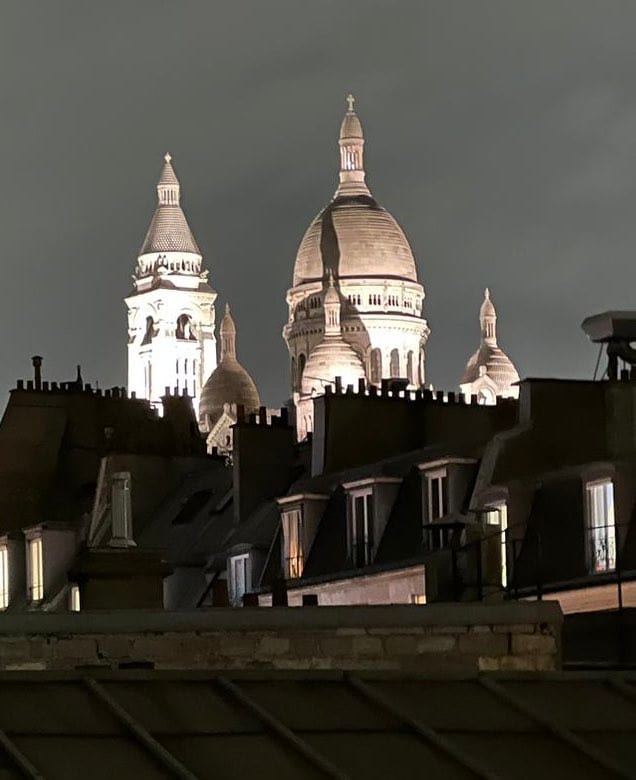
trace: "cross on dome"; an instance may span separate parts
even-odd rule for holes
[[[355,98],[353,94],[349,93],[346,98],[346,101],[348,105],[348,110],[351,114],[352,113],[354,112]]]

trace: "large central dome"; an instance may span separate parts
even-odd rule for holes
[[[339,134],[339,182],[332,200],[313,220],[304,234],[295,258],[292,287],[287,291],[288,320],[282,331],[289,351],[291,387],[297,403],[298,435],[310,430],[309,392],[320,393],[335,376],[355,386],[361,377],[379,388],[384,379],[405,378],[410,389],[421,387],[425,381],[425,347],[430,331],[423,315],[424,287],[418,280],[416,261],[406,236],[395,218],[377,203],[365,182],[364,141],[361,123],[354,109],[354,99],[350,94]],[[327,321],[326,282],[332,278],[341,302],[341,328],[333,338],[326,338]]]
[[[353,108],[353,99],[350,95],[348,109],[341,124],[339,140],[340,154],[339,186],[331,203],[312,221],[301,242],[296,259],[293,278],[293,286],[324,279],[329,270],[338,278],[357,277],[371,278],[375,277],[394,278],[417,282],[416,262],[406,237],[394,218],[374,200],[366,184],[363,156],[364,140],[361,123]]]
[[[416,282],[417,276],[415,260],[407,239],[396,220],[369,195],[339,195],[312,221],[301,242],[294,267],[293,285],[297,286],[305,282],[323,279],[326,271],[331,270],[340,279],[351,277],[366,277],[400,278]]]

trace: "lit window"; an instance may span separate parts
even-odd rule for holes
[[[9,604],[9,583],[8,560],[8,550],[6,545],[0,546],[0,609],[6,609]]]
[[[410,601],[411,604],[426,604],[426,598],[424,594],[411,594]]]
[[[29,567],[29,595],[30,601],[35,602],[43,600],[43,568],[42,541],[41,536],[28,541]]]
[[[613,570],[616,566],[616,551],[613,483],[609,480],[586,484],[588,565],[590,573],[595,573]]]
[[[283,545],[284,567],[286,578],[297,578],[302,576],[304,561],[303,536],[303,521],[301,509],[295,509],[290,511],[285,512],[282,517],[283,531]]]
[[[501,503],[487,509],[485,513],[485,521],[487,525],[498,526],[500,533],[500,537],[499,541],[501,568],[501,575],[500,579],[502,587],[506,587],[508,582],[507,561],[507,532],[508,526],[507,507],[507,503]]]
[[[75,585],[71,585],[69,593],[69,607],[71,611],[78,612],[80,611],[80,591],[78,585],[74,584]]]
[[[426,474],[427,486],[427,496],[428,522],[432,522],[448,514],[448,479],[446,469],[437,471]]]
[[[249,554],[234,556],[229,559],[229,598],[231,605],[237,607],[242,606],[244,594],[251,591],[251,570],[249,558]]]
[[[350,503],[351,513],[349,527],[349,547],[351,562],[356,568],[368,565],[372,562],[373,554],[373,495],[371,490],[352,494]]]

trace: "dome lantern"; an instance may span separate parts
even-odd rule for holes
[[[365,195],[370,196],[370,192],[365,182],[365,175],[363,155],[364,151],[364,138],[361,123],[354,109],[355,99],[351,93],[347,97],[347,109],[341,125],[339,138],[340,156],[340,163],[339,184],[335,197],[346,195]]]

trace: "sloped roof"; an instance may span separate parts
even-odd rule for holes
[[[141,255],[153,253],[170,252],[183,252],[197,254],[202,254],[195,240],[184,213],[180,205],[173,205],[159,204],[155,211],[139,254]]]
[[[96,670],[90,673],[5,673],[0,676],[0,727],[4,739],[0,765],[4,776],[102,780],[177,777],[222,780],[248,777],[285,779],[334,777],[370,780],[389,777],[534,779],[538,777],[634,778],[633,747],[636,736],[636,676],[632,673],[590,674],[565,673],[485,674],[454,679],[401,674],[368,675],[337,672],[303,672],[213,673]]]

